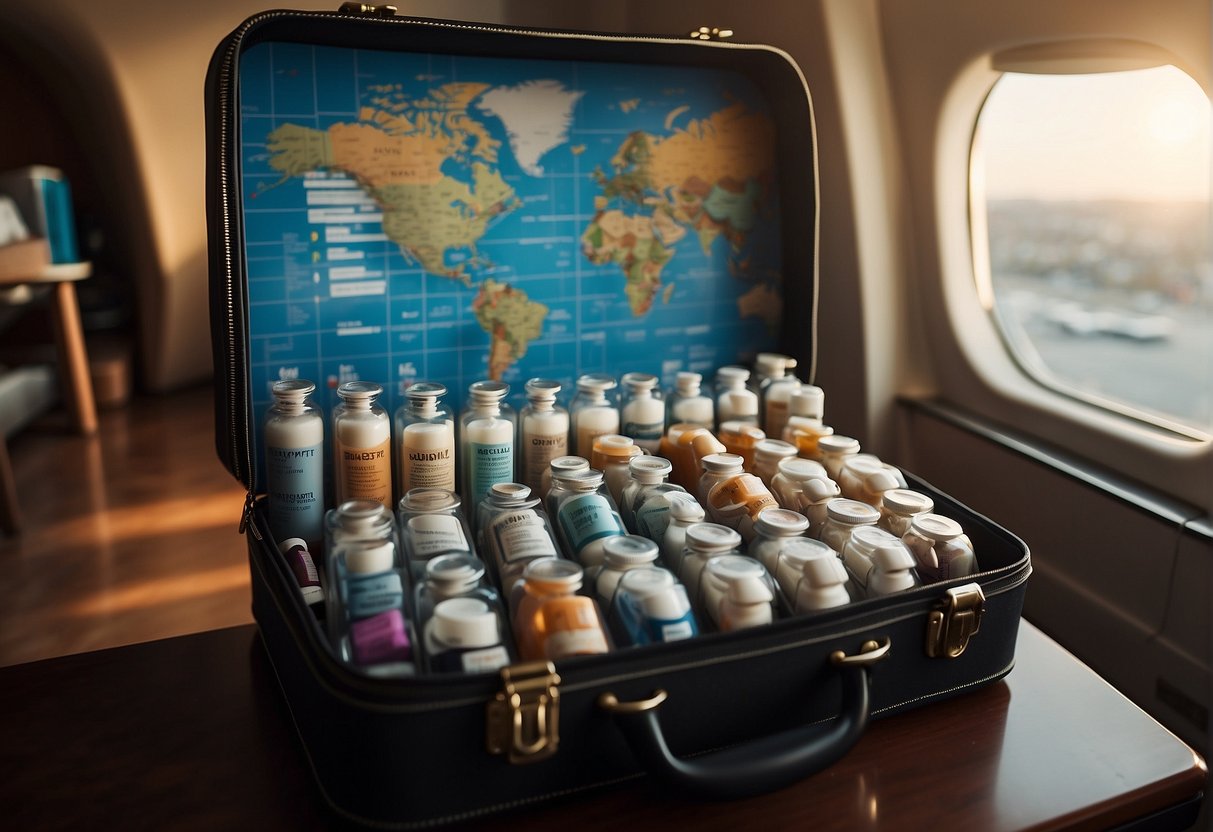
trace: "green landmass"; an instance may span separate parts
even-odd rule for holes
[[[473,303],[473,311],[481,327],[490,335],[489,375],[492,380],[500,380],[509,367],[524,356],[530,343],[541,335],[543,324],[549,311],[546,305],[532,300],[521,290],[489,278],[480,283],[480,290]]]

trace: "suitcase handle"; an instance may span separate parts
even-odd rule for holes
[[[659,723],[658,709],[669,695],[662,689],[646,700],[622,702],[612,693],[602,693],[597,704],[611,713],[639,761],[650,772],[680,790],[699,797],[735,799],[774,791],[828,767],[846,754],[858,740],[866,726],[870,712],[869,677],[871,665],[888,655],[892,642],[887,636],[882,644],[867,640],[857,654],[849,656],[840,650],[830,654],[830,662],[839,668],[843,690],[841,714],[827,725],[806,726],[687,760],[675,757],[667,745]]]

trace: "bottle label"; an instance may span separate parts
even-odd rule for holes
[[[609,649],[601,624],[594,601],[583,595],[551,599],[543,604],[540,616],[543,623],[543,630],[546,635],[542,650],[544,657],[554,660],[568,656],[606,653]]]
[[[540,488],[544,473],[549,469],[551,460],[568,454],[568,437],[566,432],[552,435],[532,435],[525,437],[523,451],[526,457],[523,475],[525,483],[535,490]]]
[[[479,503],[494,484],[511,482],[513,478],[513,444],[508,442],[492,444],[469,443],[468,447],[471,458],[470,465],[470,489],[474,503]]]
[[[639,423],[635,422],[624,423],[623,434],[632,438],[636,444],[652,452],[656,452],[664,433],[664,421]]]
[[[621,520],[601,494],[591,493],[574,497],[562,503],[558,510],[559,523],[574,554],[579,554],[591,542],[600,538],[625,534]]]
[[[504,563],[541,557],[554,557],[558,555],[554,542],[537,513],[532,508],[519,511],[507,512],[497,516],[490,522],[490,532],[500,559]]]
[[[403,603],[403,587],[400,575],[393,571],[373,575],[348,578],[348,614],[353,619],[367,618],[392,609],[399,609]]]
[[[453,441],[446,447],[412,447],[407,444],[409,433],[407,428],[404,433],[405,442],[401,447],[402,484],[404,492],[414,488],[439,488],[451,491],[455,490],[455,456],[453,448]]]
[[[642,504],[636,514],[637,533],[654,541],[661,541],[664,537],[670,521],[669,513],[670,509],[669,501],[662,495],[652,497]]]
[[[324,507],[322,444],[299,448],[268,447],[266,451],[269,523],[277,539],[297,537],[316,543],[322,540]]]
[[[361,499],[378,501],[391,510],[392,485],[390,451],[390,437],[378,445],[370,447],[348,447],[339,441],[335,442],[340,475],[341,492],[340,501]]]
[[[697,634],[693,614],[689,611],[681,619],[663,619],[653,618],[649,619],[649,626],[654,642],[671,642],[691,638]]]
[[[456,517],[448,515],[424,515],[408,520],[407,529],[414,556],[423,559],[428,559],[438,554],[450,552],[471,552],[462,525]]]

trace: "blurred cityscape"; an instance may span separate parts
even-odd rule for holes
[[[1027,369],[1058,383],[1208,432],[1213,432],[1213,261],[1211,257],[1210,210],[1207,202],[1175,202],[991,200],[988,205],[991,270],[997,317],[1012,348]]]

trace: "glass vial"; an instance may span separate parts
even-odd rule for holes
[[[446,387],[438,383],[419,382],[411,385],[405,390],[406,403],[398,408],[395,415],[397,454],[397,492],[402,496],[413,488],[436,488],[455,491],[455,435],[452,414],[439,400],[448,393]]]
[[[687,544],[687,531],[691,526],[705,522],[705,511],[691,494],[683,492],[671,494],[667,498],[669,506],[668,513],[668,523],[663,536],[659,541],[662,563],[676,575],[681,575],[681,567]]]
[[[770,488],[779,468],[779,463],[785,459],[796,458],[797,452],[795,446],[781,440],[767,438],[758,442],[754,449],[753,463],[750,470]]]
[[[684,640],[698,635],[698,626],[685,589],[668,570],[652,566],[629,569],[620,579],[608,617],[612,635],[619,646],[636,646],[652,643],[663,643]]]
[[[789,416],[789,405],[791,394],[800,388],[801,382],[792,374],[797,365],[796,359],[789,356],[772,353],[759,353],[756,359],[756,373],[758,377],[762,417],[761,426],[768,436],[777,438],[781,436]]]
[[[276,540],[303,538],[311,551],[318,551],[323,541],[324,499],[324,465],[323,456],[324,418],[308,397],[315,391],[315,384],[305,380],[277,381],[271,389],[274,400],[266,415],[264,429],[269,524]]]
[[[847,541],[855,530],[864,526],[874,527],[879,518],[879,511],[868,504],[837,497],[826,504],[827,517],[821,528],[820,534],[814,536],[826,543],[835,551],[841,553]]]
[[[461,500],[454,492],[438,488],[415,488],[407,492],[398,503],[398,513],[404,553],[414,579],[420,579],[424,574],[427,563],[437,557],[451,553],[474,554],[471,539],[461,509]]]
[[[555,660],[576,655],[606,654],[610,649],[603,620],[594,600],[578,593],[582,586],[584,574],[582,568],[574,562],[556,558],[543,558],[529,563],[524,571],[520,593],[512,619],[519,655],[522,661]]]
[[[508,599],[521,577],[526,566],[531,560],[559,556],[547,515],[540,508],[540,501],[527,486],[517,483],[497,483],[492,486],[478,510],[479,519],[486,562],[495,574],[496,581]]]
[[[618,434],[620,427],[620,413],[609,395],[618,385],[612,376],[604,374],[585,374],[577,379],[577,392],[570,404],[570,415],[572,427],[573,454],[589,459],[592,453],[594,439],[605,434]]]
[[[336,462],[334,479],[337,503],[351,500],[374,500],[390,510],[392,506],[391,422],[384,408],[376,401],[383,391],[382,386],[374,382],[354,381],[341,384],[336,391],[342,401],[333,408],[333,440]]]
[[[442,601],[436,607],[424,630],[423,642],[428,670],[435,673],[487,673],[497,671],[511,663],[512,658],[504,639],[502,621],[499,611],[483,599],[471,597],[461,597]]]
[[[725,555],[741,555],[742,537],[734,530],[718,524],[705,522],[691,525],[686,532],[686,544],[681,559],[678,576],[686,588],[689,596],[697,607],[701,596],[700,587],[704,570],[709,561],[718,556]]]
[[[746,386],[750,378],[750,371],[744,367],[730,365],[719,368],[716,377],[716,420],[718,428],[728,421],[743,421],[757,426],[759,420],[759,405],[758,396]]]
[[[841,473],[842,466],[848,457],[857,454],[860,448],[860,443],[854,438],[836,434],[821,437],[817,444],[820,461],[825,468],[828,476],[837,483]]]
[[[917,566],[917,570],[924,580],[931,583],[959,577],[967,577],[978,571],[973,544],[956,521],[938,514],[926,513],[911,518],[909,531],[900,539],[909,547]]]
[[[503,401],[509,392],[509,385],[496,381],[477,381],[469,386],[469,399],[460,421],[463,501],[470,506],[478,506],[494,484],[512,482],[514,475],[514,449],[515,427],[513,410]]]
[[[573,472],[562,477],[560,481],[566,490],[561,494],[556,506],[555,518],[559,536],[566,555],[586,568],[601,564],[604,557],[604,547],[608,538],[626,534],[626,530],[611,498],[605,487],[601,472],[591,468],[585,471]]]
[[[644,451],[636,445],[632,438],[621,434],[605,434],[594,439],[590,463],[591,467],[603,473],[604,481],[613,500],[618,504],[622,496],[622,492],[629,478],[629,465],[631,460],[642,455]]]
[[[807,518],[797,512],[784,509],[773,508],[763,511],[754,525],[755,537],[749,544],[747,551],[748,556],[758,560],[771,574],[775,573],[781,550],[789,540],[805,539],[809,524]]]
[[[535,378],[528,381],[525,386],[527,401],[519,416],[519,479],[536,493],[540,494],[552,460],[567,455],[570,421],[568,412],[557,403],[557,395],[561,389],[560,383],[553,380]]]
[[[657,453],[665,430],[665,406],[661,396],[658,377],[652,374],[632,372],[622,376],[623,397],[622,414],[622,434],[633,439],[635,444],[649,453]]]
[[[604,614],[610,610],[619,583],[625,572],[629,570],[653,565],[657,560],[659,553],[657,545],[650,540],[633,534],[609,538],[604,547],[604,559],[601,566],[587,571],[587,581]]]
[[[773,580],[765,568],[752,558],[738,555],[726,555],[713,558],[706,564],[699,589],[699,605],[704,617],[722,632],[730,632],[771,623],[776,617],[776,591]]]
[[[715,411],[713,399],[702,392],[702,374],[691,372],[678,372],[675,379],[675,385],[668,399],[668,420],[670,424],[679,423],[691,424],[711,430],[715,424]]]
[[[629,478],[623,489],[618,506],[626,528],[631,532],[659,541],[666,524],[664,515],[668,510],[668,502],[662,499],[660,508],[657,503],[645,511],[645,504],[655,496],[668,492],[685,493],[681,487],[667,481],[672,469],[671,463],[662,457],[643,455],[632,459],[629,464]],[[644,521],[640,521],[643,512]]]
[[[881,515],[877,525],[900,539],[909,531],[911,519],[916,515],[934,512],[934,500],[925,494],[907,489],[900,488],[885,491],[880,509]]]

